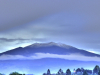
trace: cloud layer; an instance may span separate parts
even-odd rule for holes
[[[5,55],[5,54],[0,56],[0,60],[17,60],[15,59],[24,60],[32,60],[46,58],[58,58],[63,59],[72,60],[85,61],[95,61],[100,62],[100,57],[95,56],[95,57],[84,56],[84,55],[76,53],[75,54],[65,55],[52,54],[48,53],[35,53],[35,54],[29,57],[24,56],[20,55]]]
[[[59,13],[44,17],[45,18],[41,18],[36,21],[29,23],[13,29],[12,30],[8,30],[4,32],[3,31],[0,35],[0,41],[3,43],[0,43],[1,51],[2,52],[15,48],[20,46],[23,47],[28,46],[26,45],[31,45],[32,43],[39,42],[37,43],[46,42],[51,42],[51,41],[55,42],[59,42],[76,47],[82,49],[90,51],[94,51],[99,54],[100,45],[99,47],[100,42],[99,37],[100,37],[98,32],[96,31],[97,32],[91,31],[91,33],[89,29],[87,29],[92,23],[93,22],[88,22],[91,24],[87,25],[88,23],[87,24],[88,19],[86,18],[90,18],[90,16],[86,16],[85,14],[85,16],[82,14],[71,13],[63,12],[64,13]]]
[[[56,0],[52,2],[51,0],[50,1],[48,0],[40,1],[42,0],[36,1],[35,0],[31,1],[23,0],[25,1],[16,0],[18,1],[10,0],[12,1],[1,1],[0,4],[0,20],[1,18],[0,23],[0,31],[4,31],[11,28],[15,28],[14,27],[22,25],[37,19],[41,17],[55,13],[61,12],[64,11],[68,12],[81,13],[88,15],[93,15],[90,18],[93,20],[98,21],[94,23],[98,23],[96,24],[100,25],[98,24],[99,22],[100,15],[99,17],[100,10],[99,12],[100,8],[99,10],[100,5],[99,3],[100,1],[99,0],[93,1],[95,0],[90,0],[86,1],[88,0],[80,1],[81,0],[73,1],[68,0],[66,1]],[[95,27],[93,24],[92,25]],[[89,19],[88,21],[90,21]]]
[[[73,1],[66,1],[56,0],[52,2],[52,1],[45,0],[43,1],[34,1],[36,0],[30,1],[24,0],[24,2],[19,0],[15,1],[12,0],[7,2],[3,1],[0,2],[0,25],[0,53],[9,50],[13,49],[17,47],[24,47],[33,43],[39,42],[59,42],[76,47],[82,49],[90,51],[93,51],[99,54],[100,54],[99,50],[100,48],[100,20],[99,22],[100,18],[99,12],[100,13],[99,9],[100,5],[100,1],[99,0],[93,1],[95,0],[89,0],[79,1],[81,0]]]

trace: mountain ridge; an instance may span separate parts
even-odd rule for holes
[[[59,43],[50,42],[48,43],[35,43],[31,45],[24,47],[19,47],[5,52],[1,53],[0,54],[1,55],[5,54],[14,55],[22,55],[29,56],[33,54],[34,53],[46,53],[59,54],[65,54],[78,53],[82,54],[86,56],[96,56],[100,57],[100,55],[86,51],[86,50],[79,49],[65,44]]]

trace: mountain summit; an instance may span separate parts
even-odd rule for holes
[[[1,55],[5,54],[12,55],[19,55],[30,56],[34,54],[35,53],[46,53],[57,54],[61,54],[59,55],[66,54],[64,55],[68,54],[68,55],[73,53],[85,55],[83,56],[95,56],[100,57],[100,55],[89,52],[88,51],[79,49],[65,44],[59,43],[50,42],[48,43],[35,43],[26,47],[23,48],[21,47],[11,50],[1,53],[0,54]]]
[[[72,46],[70,46],[65,44],[59,43],[50,42],[48,43],[35,43],[29,46],[34,47],[43,47],[54,46],[58,46],[68,48]]]

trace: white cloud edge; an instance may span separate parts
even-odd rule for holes
[[[8,55],[4,54],[0,56],[0,60],[17,60],[15,59],[23,60],[28,59],[26,60],[31,60],[32,58],[32,60],[46,58],[56,58],[65,59],[72,60],[85,61],[95,61],[100,62],[100,57],[94,56],[95,57],[85,56],[81,54],[75,53],[77,54],[73,53],[75,54],[65,55],[52,54],[48,53],[36,53],[33,55],[28,57],[21,55]]]

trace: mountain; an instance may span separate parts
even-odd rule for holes
[[[82,67],[86,69],[89,69],[94,70],[92,69],[96,66],[94,65],[99,65],[100,67],[100,61],[97,60],[100,58],[100,55],[96,54],[83,50],[81,50],[77,48],[63,44],[59,43],[49,42],[51,43],[36,43],[29,46],[23,48],[21,47],[11,50],[1,53],[0,54],[0,66],[1,70],[0,68],[1,73],[3,73],[7,75],[12,72],[14,71],[18,71],[18,72],[27,74],[42,75],[42,74],[47,72],[48,69],[50,69],[51,74],[55,73],[55,74],[60,70],[58,69],[62,69],[64,73],[65,73],[68,68],[72,71],[73,71],[73,69],[81,68]],[[74,57],[73,55],[74,53]]]
[[[1,53],[0,54],[1,55],[5,54],[12,55],[19,55],[30,56],[34,54],[35,53],[46,53],[59,54],[64,54],[77,53],[87,56],[95,56],[100,57],[100,55],[93,53],[83,50],[78,49],[74,47],[59,43],[49,42],[51,43],[36,43],[29,46],[23,48],[21,47],[11,50]]]

